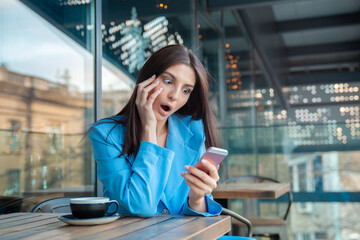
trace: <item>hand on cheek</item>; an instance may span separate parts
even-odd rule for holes
[[[201,170],[196,167],[186,165],[185,168],[188,172],[180,173],[185,179],[186,184],[190,187],[189,198],[189,206],[194,210],[204,212],[206,211],[206,208],[204,196],[212,192],[216,188],[219,177],[216,167],[212,164],[207,161],[200,163],[205,171],[209,172],[209,174]]]
[[[159,84],[158,79],[157,81],[155,75],[148,79],[142,82],[137,85],[137,93],[135,102],[137,109],[141,122],[142,127],[141,136],[141,141],[147,141],[152,143],[157,144],[156,130],[156,126],[157,122],[153,108],[153,104],[155,100],[162,90],[162,88],[156,88]]]
[[[155,75],[145,81],[142,82],[137,85],[137,93],[135,102],[140,118],[142,125],[143,131],[145,127],[156,127],[156,120],[155,115],[153,111],[153,104],[155,100],[162,90],[162,87],[158,88],[159,82],[160,81],[156,80],[156,76]]]

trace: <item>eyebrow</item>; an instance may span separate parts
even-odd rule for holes
[[[165,72],[163,73],[168,75],[176,81],[176,77],[172,74],[169,72]],[[194,86],[190,84],[185,84],[185,86],[194,88]]]

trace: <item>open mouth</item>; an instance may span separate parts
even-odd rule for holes
[[[166,105],[161,105],[161,107],[165,112],[169,112],[171,109],[171,107]]]

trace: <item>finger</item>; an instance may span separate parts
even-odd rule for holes
[[[203,190],[199,188],[195,185],[187,180],[185,182],[196,195],[200,196],[204,195],[203,196],[207,194],[203,191]]]
[[[217,186],[218,177],[215,176],[214,178],[209,175],[205,172],[195,167],[190,166],[186,165],[188,166],[185,166],[185,169],[189,171],[189,173],[195,176],[205,184],[211,188],[212,189],[216,188]]]
[[[149,98],[149,93],[151,93],[158,84],[159,86],[159,80],[157,80],[153,82],[144,88],[142,89],[141,96],[141,102],[142,100],[145,104]]]
[[[194,175],[200,179],[204,182],[207,183],[211,181],[211,177],[205,172],[207,171],[204,171],[195,167],[187,165],[186,164],[185,168],[188,172]]]
[[[190,174],[184,172],[180,174],[185,178],[185,182],[191,189],[196,195],[205,195],[206,190],[205,190],[200,187],[199,187],[191,181],[185,177],[188,177]]]
[[[145,92],[146,91],[149,92],[150,91],[159,84],[159,80],[155,80],[157,81],[154,81],[148,85],[143,88]]]
[[[158,89],[153,93],[152,93],[148,99],[148,104],[152,105],[156,98],[161,92],[163,89],[162,87]]]
[[[156,75],[155,74],[146,80],[138,84],[139,87],[145,87],[150,84],[150,83],[156,79]]]
[[[208,161],[204,159],[202,159],[201,162],[202,166],[206,169],[207,169],[208,173],[209,174],[211,178],[215,179],[217,181],[219,180],[219,176],[217,168],[213,164]]]
[[[149,85],[144,88],[141,88],[138,94],[139,96],[140,94],[140,105],[141,103],[145,104],[149,97],[149,92],[155,88],[159,83],[158,79],[157,81],[153,82]]]
[[[188,182],[192,184],[190,185],[196,186],[199,190],[200,188],[202,192],[211,193],[213,188],[208,184],[203,182],[202,180],[193,175],[189,173],[182,173],[182,175],[186,180]]]
[[[207,188],[204,189],[204,188],[199,187],[195,184],[192,182],[188,180],[185,180],[185,182],[195,194],[195,195],[200,196],[205,196],[207,194],[211,194],[211,189]]]
[[[142,95],[141,93],[143,89],[147,86],[153,81],[156,79],[156,75],[155,74],[148,79],[138,84],[137,84],[136,88],[137,86],[137,98]]]

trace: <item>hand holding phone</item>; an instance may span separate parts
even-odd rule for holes
[[[214,165],[217,169],[219,169],[219,165],[228,154],[228,151],[225,149],[214,147],[209,147],[205,153],[196,164],[195,167],[196,167],[201,170],[207,172],[207,169],[205,169],[201,162],[203,159],[209,162]]]

